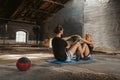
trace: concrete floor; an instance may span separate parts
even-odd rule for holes
[[[5,49],[0,49],[0,80],[120,80],[120,54],[115,55],[97,54],[93,54],[93,56],[96,61],[91,63],[86,63],[82,64],[78,63],[76,64],[62,65],[54,64],[47,62],[48,59],[52,59],[53,57],[53,56],[49,50],[45,48],[9,48]],[[18,59],[23,56],[29,57],[32,62],[32,65],[30,69],[27,71],[19,71],[16,67],[16,63],[17,59]]]

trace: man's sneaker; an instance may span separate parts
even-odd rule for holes
[[[79,61],[80,59],[80,53],[77,52],[76,55],[76,61]]]

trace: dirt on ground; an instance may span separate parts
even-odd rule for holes
[[[43,48],[25,47],[16,47],[14,48],[9,48],[5,49],[5,48],[0,49],[0,80],[120,80],[120,56],[119,54],[113,55],[106,54],[100,53],[102,54],[94,52],[92,55],[95,60],[95,62],[88,63],[84,63],[66,64],[61,65],[59,64],[53,64],[46,61],[54,58],[52,53],[51,49],[47,48]],[[20,57],[24,57],[23,56],[27,57],[31,60],[32,64],[32,65],[29,70],[25,71],[19,71],[16,66],[16,62]]]

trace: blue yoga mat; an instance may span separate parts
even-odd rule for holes
[[[68,64],[81,63],[87,63],[96,61],[92,58],[88,59],[90,60],[81,60],[77,61],[76,59],[72,59],[71,61],[59,61],[55,59],[49,60],[48,61],[48,62],[58,64]]]

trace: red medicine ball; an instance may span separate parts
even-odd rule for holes
[[[31,62],[28,58],[24,57],[23,57],[19,59],[18,59],[16,63],[17,68],[21,71],[25,71],[29,69],[31,66]]]

